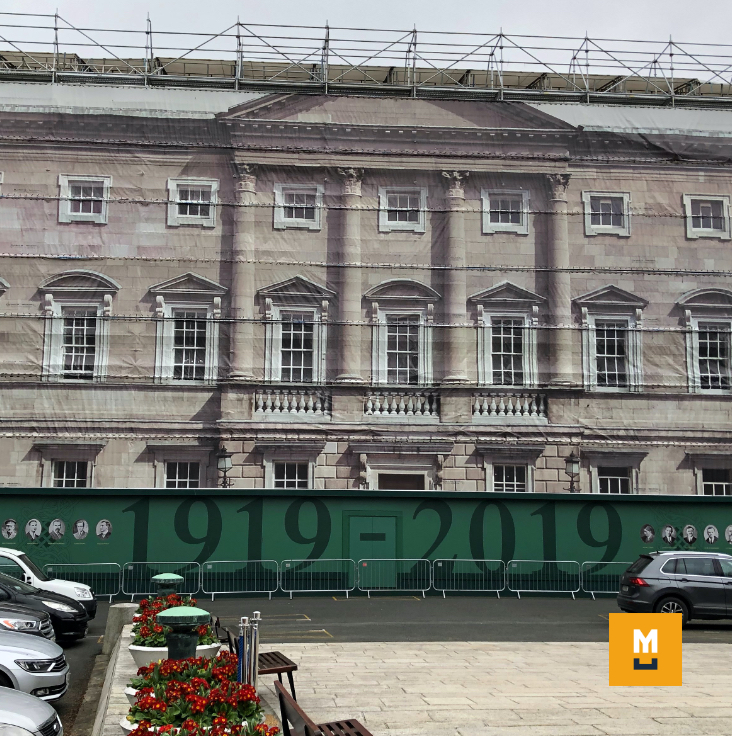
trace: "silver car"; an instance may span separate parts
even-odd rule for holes
[[[49,701],[58,699],[66,692],[68,685],[69,668],[62,649],[57,643],[44,638],[28,634],[0,631],[0,686],[12,688]]]
[[[5,736],[51,736],[63,736],[63,727],[59,717],[55,711],[50,705],[35,697],[8,688],[0,687],[0,735]]]

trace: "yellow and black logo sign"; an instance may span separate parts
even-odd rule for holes
[[[609,686],[682,686],[682,614],[644,614],[610,613],[609,618]]]

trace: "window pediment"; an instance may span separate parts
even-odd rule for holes
[[[364,298],[371,301],[398,302],[434,302],[441,299],[440,294],[430,287],[413,279],[392,279],[383,282],[365,292]]]
[[[8,282],[1,278],[0,279],[0,295],[4,294],[7,290],[9,286]]]
[[[279,305],[294,305],[311,304],[320,306],[323,301],[328,301],[336,297],[336,292],[302,276],[298,275],[291,278],[260,289],[258,293],[261,298]]]
[[[545,302],[546,298],[508,281],[503,281],[487,289],[481,291],[469,297],[467,301],[486,306],[495,306],[502,309],[519,309],[523,311],[530,311],[533,307]]]
[[[153,294],[171,298],[180,297],[193,297],[200,296],[219,297],[227,293],[227,288],[216,282],[193,272],[189,272],[149,287],[148,291]]]
[[[622,311],[631,312],[644,309],[648,304],[648,300],[610,284],[577,297],[572,301],[580,307],[589,311]]]
[[[685,310],[718,310],[724,312],[732,312],[732,291],[719,288],[703,288],[688,292],[681,297],[676,303]]]
[[[98,294],[115,293],[119,291],[121,287],[116,281],[98,272],[78,269],[66,271],[49,277],[40,284],[39,290],[52,292],[56,294],[68,293],[73,294]]]

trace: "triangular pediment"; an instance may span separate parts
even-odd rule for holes
[[[0,277],[0,294],[4,294],[6,292],[9,287],[9,285],[7,281]]]
[[[324,286],[302,276],[298,275],[285,280],[260,289],[257,293],[262,297],[272,299],[273,303],[284,302],[294,303],[301,302],[318,302],[331,299],[336,296],[335,292]]]
[[[678,305],[686,309],[702,308],[711,309],[723,309],[727,310],[732,309],[732,291],[720,288],[704,288],[695,290],[685,293],[677,302]]]
[[[40,290],[58,293],[98,292],[109,293],[116,293],[121,287],[116,281],[100,273],[88,270],[76,269],[52,275],[44,280],[40,285]]]
[[[462,128],[557,130],[572,130],[573,126],[548,114],[522,102],[495,102],[476,100],[435,100],[394,97],[383,97],[280,94],[272,94],[242,103],[219,115],[221,121],[246,120],[266,120],[310,124],[387,126],[391,127]],[[390,74],[389,67],[371,69],[372,73],[383,76]]]
[[[215,281],[191,272],[172,278],[154,285],[149,288],[149,292],[154,294],[171,295],[209,295],[220,296],[226,293],[228,289]]]
[[[638,309],[643,309],[649,304],[647,300],[612,284],[594,290],[577,297],[573,300],[578,306],[590,309],[595,308],[600,309],[615,308]]]
[[[435,302],[441,298],[438,292],[423,283],[410,279],[392,279],[383,282],[365,292],[364,298],[374,301],[385,301],[389,300],[404,301],[412,301]]]
[[[489,288],[475,294],[469,297],[468,301],[475,303],[485,304],[490,303],[499,303],[503,306],[513,305],[525,307],[536,305],[546,301],[544,297],[519,286],[509,281],[503,281]]]

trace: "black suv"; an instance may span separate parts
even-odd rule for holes
[[[622,575],[617,602],[620,609],[627,612],[649,612],[682,613],[684,625],[690,619],[711,619],[732,618],[732,556],[720,553],[694,552],[654,552],[640,556]]]

